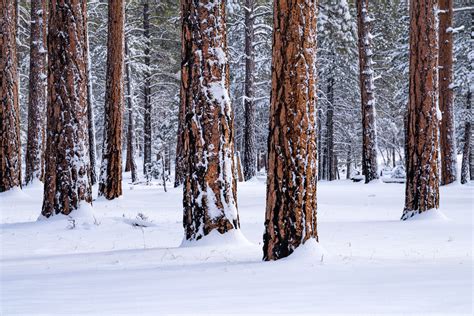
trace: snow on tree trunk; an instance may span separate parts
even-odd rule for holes
[[[229,95],[229,70],[227,58],[225,4],[223,0],[196,1],[192,0],[181,0],[182,20],[182,67],[181,100],[184,111],[185,124],[183,130],[183,142],[185,157],[185,175],[183,204],[185,239],[190,240],[197,240],[215,230],[222,234],[239,227],[234,159],[233,113]]]
[[[326,177],[322,179],[332,181],[336,179],[336,172],[334,166],[334,111],[334,91],[335,79],[329,76],[327,84],[327,95],[328,101],[326,123],[326,165],[324,166],[326,170]]]
[[[42,215],[46,217],[61,213],[68,215],[80,206],[81,202],[91,203],[90,166],[88,152],[89,148],[87,115],[87,63],[84,26],[84,6],[75,1],[65,0],[61,2],[51,0],[49,4],[48,61],[49,74],[48,79],[47,136],[45,159],[44,199],[43,200]]]
[[[90,170],[91,184],[93,185],[97,182],[96,165],[96,140],[95,119],[93,107],[93,94],[90,64],[91,66],[89,47],[89,41],[87,19],[88,21],[87,10],[87,3],[85,0],[83,3],[84,25],[85,46],[87,63],[86,66],[87,94],[87,108],[88,132],[89,150]]]
[[[472,108],[471,104],[472,100],[472,92],[468,90],[466,101],[467,102],[466,107],[465,123],[464,138],[464,142],[462,159],[461,178],[461,183],[466,184],[470,179],[469,171],[470,169],[470,161],[469,161],[471,153],[472,147],[471,149],[472,139],[472,112],[471,114]]]
[[[0,66],[2,73],[0,77],[0,180],[0,192],[7,191],[15,187],[21,187],[21,155],[20,132],[20,124],[19,91],[16,36],[17,32],[17,22],[16,1],[6,0],[0,0]]]
[[[407,114],[406,135],[407,139],[406,150],[406,169],[407,179],[406,183],[405,204],[402,220],[407,219],[417,214],[439,207],[439,159],[438,155],[439,149],[439,129],[440,111],[438,107],[438,65],[437,58],[438,54],[437,35],[436,0],[429,0],[423,1],[411,0],[410,21],[410,32],[409,101]]]
[[[365,184],[373,180],[378,178],[377,153],[377,141],[376,128],[375,107],[373,62],[372,57],[372,36],[370,32],[372,19],[368,12],[369,0],[357,0],[358,30],[359,62],[360,75],[359,78],[360,83],[361,97],[362,129],[362,171],[365,176]]]
[[[138,179],[137,172],[137,168],[135,158],[135,135],[134,116],[133,93],[132,84],[132,80],[130,68],[130,60],[128,60],[125,65],[127,88],[127,98],[126,96],[127,104],[128,117],[127,134],[127,148],[126,165],[125,170],[126,172],[131,171],[131,176],[132,182],[135,183]],[[130,57],[128,46],[128,42],[126,40],[125,45],[125,50],[126,58],[129,59]]]
[[[245,5],[246,9],[244,9],[245,15],[245,67],[244,100],[245,118],[244,141],[244,161],[243,165],[245,182],[256,175],[256,163],[255,134],[255,116],[254,93],[255,62],[254,43],[254,24],[253,9],[255,5],[255,0],[246,0]]]
[[[318,240],[316,214],[317,157],[316,136],[316,107],[317,89],[316,85],[317,75],[315,64],[316,50],[316,0],[274,0],[274,20],[271,105],[270,112],[270,130],[268,143],[269,167],[267,181],[267,195],[264,242],[264,260],[275,260],[288,256],[299,246],[311,238]]]
[[[472,103],[472,95],[474,92],[474,11],[471,11],[471,51],[469,55],[469,65],[470,69],[468,85],[469,85],[470,101]],[[470,180],[474,180],[474,133],[473,135],[474,130],[472,127],[473,116],[471,103],[468,104],[471,108],[468,113],[471,124],[471,132],[469,148],[469,160]]]
[[[122,122],[124,102],[124,82],[123,78],[124,72],[124,5],[123,0],[109,0],[108,11],[108,30],[107,53],[107,66],[104,129],[104,141],[99,189],[99,196],[103,196],[110,200],[118,197],[122,195]]]
[[[47,97],[46,93],[47,85],[46,64],[47,60],[46,41],[46,28],[47,18],[46,11],[46,0],[31,1],[31,18],[30,41],[30,63],[29,86],[28,121],[28,132],[25,165],[25,184],[30,183],[36,179],[42,180],[44,170],[43,166],[44,154],[45,133],[44,129],[46,122],[45,116]]]
[[[151,42],[150,33],[150,27],[149,0],[145,0],[143,3],[143,27],[145,40],[144,59],[145,66],[144,75],[144,123],[144,164],[143,171],[146,176],[151,172],[152,137],[151,114],[152,110],[151,99],[151,77],[150,68],[151,64],[150,53]]]
[[[453,33],[452,29],[453,13],[453,0],[439,0],[439,53],[438,57],[439,69],[439,75],[438,79],[439,85],[439,107],[442,114],[442,118],[440,122],[440,139],[441,173],[441,184],[445,185],[456,181],[457,173],[457,157],[455,131],[454,114],[453,74]]]
[[[180,185],[184,183],[185,174],[186,166],[185,167],[186,159],[186,155],[184,151],[184,139],[183,141],[185,130],[184,132],[185,118],[185,102],[181,101],[179,109],[178,118],[177,141],[176,153],[175,164],[175,176],[174,187],[178,187]],[[180,96],[181,100],[186,97],[185,92],[187,91],[183,86],[183,81],[181,84]],[[184,56],[186,47],[183,43],[182,48],[182,53]]]

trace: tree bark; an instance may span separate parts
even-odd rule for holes
[[[465,123],[464,138],[464,142],[462,159],[461,178],[461,183],[466,184],[470,179],[469,171],[470,169],[470,157],[472,149],[471,147],[472,141],[472,104],[471,106],[472,98],[472,92],[468,90],[466,101],[467,102],[466,107]]]
[[[0,159],[0,192],[7,191],[15,187],[21,187],[21,154],[20,131],[19,85],[16,38],[17,30],[17,14],[16,9],[17,1],[5,0],[0,0],[0,68],[2,72],[0,79]]]
[[[124,69],[124,17],[125,13],[123,0],[109,0],[108,11],[107,71],[106,78],[105,114],[104,123],[104,143],[102,157],[101,173],[99,185],[99,196],[103,196],[110,200],[118,197],[122,195],[122,124],[124,101],[124,83],[123,79]]]
[[[47,98],[46,93],[47,84],[46,65],[46,26],[47,19],[46,10],[46,0],[31,1],[31,17],[30,40],[30,63],[29,86],[28,121],[27,143],[25,165],[25,184],[29,184],[36,179],[42,181],[44,169],[43,167],[45,135],[44,129],[46,121],[45,116]]]
[[[442,118],[440,123],[441,171],[441,185],[449,184],[455,182],[457,177],[457,157],[455,131],[454,116],[454,98],[452,84],[453,86],[453,34],[452,30],[453,12],[453,0],[439,0],[439,50],[438,60],[439,64],[439,75],[438,79],[439,85],[439,107],[442,114]]]
[[[410,35],[409,100],[407,116],[407,138],[406,171],[407,175],[405,199],[405,206],[402,218],[404,220],[421,213],[439,207],[439,167],[438,162],[439,140],[438,87],[438,64],[437,59],[438,55],[436,15],[435,6],[437,0],[429,0],[423,1],[411,0],[410,21]]]
[[[238,215],[234,157],[234,149],[233,112],[231,106],[229,94],[229,69],[227,58],[225,19],[225,0],[204,1],[204,4],[194,0],[181,0],[183,30],[182,37],[181,105],[184,110],[185,124],[183,130],[183,141],[186,171],[183,190],[184,226],[186,240],[197,240],[215,230],[222,234],[234,229],[239,229],[239,219]]]
[[[329,77],[327,84],[327,94],[328,102],[326,122],[326,176],[326,180],[332,181],[336,179],[336,174],[334,166],[334,123],[333,119],[334,113],[334,89],[335,81],[333,77]]]
[[[144,76],[145,76],[144,81],[145,81],[144,88],[144,162],[143,171],[146,176],[151,170],[151,155],[152,151],[151,144],[152,135],[151,118],[152,105],[151,104],[151,76],[150,69],[151,65],[150,52],[151,43],[150,32],[150,27],[149,0],[145,0],[143,3],[143,23],[144,35],[146,42],[145,41],[144,58],[145,67]]]
[[[358,30],[359,60],[359,78],[361,94],[362,130],[362,171],[365,176],[365,184],[373,180],[378,179],[377,150],[377,135],[376,130],[375,107],[373,66],[372,55],[372,44],[371,46],[372,36],[370,33],[372,19],[369,15],[368,10],[369,0],[357,0]]]
[[[90,176],[91,180],[91,185],[97,184],[97,175],[96,171],[97,167],[96,150],[96,138],[95,119],[93,105],[94,104],[93,97],[93,90],[91,76],[91,65],[89,47],[88,25],[87,24],[88,19],[87,10],[87,1],[83,1],[83,13],[84,17],[83,21],[84,25],[85,46],[86,56],[87,63],[86,66],[87,104],[88,137],[89,145]]]
[[[48,57],[48,73],[47,141],[45,159],[45,179],[42,215],[46,217],[61,213],[67,215],[80,206],[81,202],[91,203],[90,166],[88,152],[89,148],[87,115],[87,63],[84,26],[84,12],[85,4],[81,5],[75,1],[67,0],[62,1],[50,0],[49,7]]]
[[[288,256],[301,244],[312,238],[317,240],[316,201],[317,168],[316,125],[317,74],[315,65],[316,49],[316,22],[317,0],[274,0],[274,26],[272,58],[272,83],[270,117],[270,130],[268,142],[269,166],[267,181],[267,196],[263,255],[263,260],[275,260]]]
[[[255,59],[254,46],[254,24],[253,9],[255,4],[255,0],[246,0],[244,9],[245,15],[245,70],[244,97],[245,118],[244,141],[244,179],[246,181],[252,178],[256,175],[255,125],[255,116],[254,93]]]
[[[133,95],[134,93],[132,87],[132,80],[130,68],[130,59],[126,63],[125,68],[126,73],[127,91],[127,108],[128,114],[127,137],[127,152],[125,172],[131,171],[131,179],[134,184],[138,180],[137,171],[137,167],[135,159],[135,137],[134,114]],[[125,54],[128,60],[130,58],[128,46],[128,40],[125,43]]]

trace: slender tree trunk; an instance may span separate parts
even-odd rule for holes
[[[467,101],[466,108],[465,122],[464,139],[464,143],[462,160],[461,177],[461,183],[464,184],[468,182],[470,178],[469,172],[470,166],[470,157],[472,149],[471,147],[472,141],[471,136],[472,138],[472,107],[471,103],[472,93],[473,92],[469,91],[468,92],[466,100]]]
[[[317,89],[316,84],[317,74],[315,65],[316,49],[316,0],[274,0],[274,20],[271,105],[270,112],[270,130],[268,143],[269,167],[267,182],[267,196],[263,255],[264,260],[275,260],[288,256],[299,246],[310,238],[318,239],[316,213],[317,155],[316,138],[316,107]]]
[[[246,0],[244,12],[245,12],[245,73],[244,96],[245,119],[244,140],[244,176],[245,182],[256,175],[256,162],[255,139],[255,123],[254,88],[255,65],[254,42],[254,22],[253,11],[255,3],[255,0]]]
[[[21,187],[21,154],[20,131],[20,119],[18,73],[16,37],[17,31],[17,24],[16,1],[6,0],[0,0],[0,68],[2,72],[0,78],[0,166],[0,192],[7,191],[15,187]]]
[[[359,76],[361,95],[362,123],[362,170],[365,177],[365,184],[373,180],[378,179],[377,152],[377,141],[375,111],[374,82],[374,76],[372,56],[372,44],[371,46],[372,36],[370,33],[372,19],[368,12],[369,0],[357,0],[358,30],[359,56],[359,62],[360,76]]]
[[[127,87],[127,108],[128,114],[127,137],[127,150],[126,165],[125,172],[131,171],[131,177],[133,184],[138,180],[137,171],[137,167],[135,159],[135,135],[134,116],[134,112],[133,97],[134,93],[132,87],[132,80],[130,68],[130,59],[126,62],[125,66]],[[125,43],[125,53],[128,60],[130,55],[128,47],[128,40]]]
[[[438,57],[439,67],[439,107],[442,114],[440,125],[441,181],[441,185],[449,184],[456,181],[457,175],[457,157],[455,133],[454,114],[453,76],[453,35],[452,31],[453,9],[453,0],[439,0],[439,53]]]
[[[30,64],[29,87],[28,122],[28,131],[26,157],[25,162],[26,166],[25,175],[25,184],[30,183],[36,179],[42,181],[44,170],[44,155],[45,133],[44,128],[46,123],[45,116],[47,98],[46,91],[47,87],[46,62],[46,30],[47,24],[46,5],[46,0],[31,1],[31,18],[30,41]]]
[[[322,177],[324,170],[323,172],[324,167],[323,160],[324,153],[322,139],[322,110],[318,108],[317,113],[317,129],[318,127],[317,136],[317,148],[318,148],[317,152],[318,170],[318,180],[325,179]]]
[[[351,151],[352,151],[350,146],[347,152],[346,163],[346,179],[350,179],[351,177],[352,170],[351,169],[351,155],[352,157]]]
[[[143,171],[145,175],[149,173],[151,168],[151,155],[152,151],[151,146],[152,129],[151,124],[151,114],[152,110],[151,99],[151,79],[150,66],[151,68],[150,49],[151,46],[150,29],[149,0],[145,0],[143,3],[143,22],[144,36],[146,40],[145,44],[144,55],[145,69],[144,74],[145,78],[144,79],[145,83],[144,88],[144,157],[144,164]]]
[[[109,0],[108,11],[108,30],[107,53],[107,66],[106,85],[104,131],[104,143],[102,157],[101,173],[99,185],[99,196],[103,196],[110,200],[118,197],[122,195],[122,124],[124,101],[124,83],[123,79],[124,71],[124,19],[125,13],[123,0]]]
[[[229,94],[229,68],[226,55],[227,51],[225,21],[225,1],[221,0],[208,1],[206,5],[194,0],[181,0],[183,30],[182,35],[182,56],[181,105],[185,111],[185,125],[183,129],[183,143],[186,156],[186,168],[183,192],[184,224],[185,236],[186,240],[197,240],[215,230],[222,234],[231,230],[240,228],[237,207],[237,185],[235,180],[233,116]]]
[[[334,112],[334,87],[335,81],[333,77],[329,77],[327,85],[327,94],[328,102],[326,124],[326,157],[327,157],[326,161],[327,165],[326,168],[327,176],[327,180],[332,181],[336,179],[336,173],[334,167],[334,124],[333,120]]]
[[[473,118],[472,107],[469,113],[471,125],[471,130],[469,155],[469,159],[470,181],[474,180],[474,136],[473,134],[474,130],[472,127],[472,122]],[[469,54],[470,68],[470,76],[469,74],[470,81],[467,83],[469,84],[470,102],[472,102],[472,95],[474,92],[474,54]],[[471,11],[471,52],[474,51],[474,11]]]
[[[438,67],[437,58],[438,54],[436,13],[435,9],[436,0],[429,0],[423,1],[411,0],[410,21],[410,76],[409,99],[407,118],[407,143],[406,166],[407,179],[406,183],[405,206],[402,218],[404,220],[431,209],[437,209],[439,205],[439,169],[438,158],[439,145],[438,141],[439,135],[439,120],[437,111],[438,95],[437,71]]]
[[[87,11],[87,1],[83,1],[84,27],[85,45],[87,64],[86,63],[87,99],[87,109],[88,131],[89,150],[90,170],[91,184],[93,185],[97,183],[97,175],[96,171],[97,167],[96,150],[96,138],[95,119],[93,106],[94,102],[93,97],[93,90],[91,76],[91,65],[89,47],[88,27],[87,22],[88,18]]]
[[[64,0],[64,3],[53,0],[49,2],[48,61],[49,77],[48,75],[47,144],[45,158],[44,200],[41,214],[46,217],[61,213],[67,215],[80,206],[81,202],[91,203],[90,166],[88,152],[89,148],[87,115],[87,62],[85,42],[84,19],[84,12],[85,4],[81,6],[70,0]]]

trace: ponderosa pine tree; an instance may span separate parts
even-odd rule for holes
[[[7,0],[0,0],[0,67],[1,71],[0,82],[0,192],[7,191],[15,187],[21,187],[21,155],[20,132],[20,118],[18,77],[17,48],[16,40],[17,28],[17,13],[16,9],[17,1]]]
[[[437,209],[439,205],[439,166],[438,162],[439,138],[438,79],[438,42],[436,8],[437,0],[428,0],[424,1],[410,0],[410,51],[409,80],[409,99],[406,126],[406,179],[405,206],[402,217],[402,221],[431,209]]]
[[[127,103],[128,120],[127,129],[127,151],[125,171],[127,172],[131,171],[131,179],[133,183],[138,180],[137,171],[137,167],[135,159],[135,134],[134,113],[133,96],[132,81],[130,61],[130,56],[127,39],[126,38],[125,45],[125,55],[127,60],[125,64],[125,68],[127,91],[127,95],[126,99]]]
[[[372,36],[370,32],[372,19],[369,14],[368,8],[369,4],[369,0],[357,0],[358,34],[359,58],[359,81],[361,93],[362,132],[362,171],[365,177],[365,184],[373,180],[378,179],[377,152],[376,120],[375,115],[374,77],[371,41],[372,43]]]
[[[470,163],[472,139],[472,120],[471,116],[472,106],[471,104],[472,100],[472,92],[468,90],[466,100],[466,111],[464,131],[464,143],[462,159],[461,178],[461,183],[466,184],[470,179]]]
[[[47,70],[46,66],[47,58],[46,42],[47,20],[47,13],[46,0],[31,1],[30,53],[29,95],[28,110],[28,132],[25,165],[26,163],[25,176],[25,185],[37,179],[42,180],[44,169],[44,153],[46,117],[45,117],[47,98],[46,92],[47,86]]]
[[[255,63],[254,40],[254,12],[255,0],[246,0],[244,12],[245,18],[245,71],[244,93],[243,97],[245,113],[244,144],[244,159],[243,166],[244,180],[247,181],[256,175],[256,161],[255,136],[255,112],[254,91]]]
[[[149,0],[144,0],[143,5],[143,31],[145,40],[144,59],[144,64],[145,68],[144,73],[144,86],[143,90],[144,98],[144,147],[143,151],[144,155],[144,162],[143,171],[146,176],[151,172],[152,139],[151,115],[152,111],[151,96],[151,76],[150,69],[151,65],[150,50],[151,45],[150,28],[150,23]]]
[[[86,65],[87,95],[87,104],[88,126],[89,154],[90,168],[90,172],[91,184],[93,185],[97,183],[96,164],[97,166],[96,151],[96,138],[95,119],[93,103],[94,103],[91,73],[91,63],[90,56],[88,26],[88,22],[87,1],[84,1],[82,5],[83,5],[83,14],[84,18],[83,21],[84,25],[85,47],[87,63]]]
[[[106,93],[105,100],[104,137],[100,180],[99,185],[99,196],[103,196],[110,200],[118,197],[122,195],[122,122],[124,102],[124,82],[123,78],[124,72],[124,21],[125,13],[123,0],[109,0],[108,11],[108,25],[107,58]]]
[[[90,167],[88,154],[87,91],[87,82],[86,77],[87,63],[84,26],[84,14],[85,4],[81,5],[75,0],[49,1],[48,54],[48,71],[47,139],[45,157],[44,200],[41,214],[46,217],[61,213],[67,215],[80,207],[81,203],[91,203]]]
[[[235,229],[239,229],[239,220],[237,208],[236,183],[234,176],[234,152],[233,113],[228,92],[229,86],[229,70],[227,58],[225,0],[210,0],[202,2],[193,0],[181,0],[182,20],[181,106],[184,111],[185,124],[182,130],[185,159],[185,179],[183,191],[184,227],[186,240],[197,240],[215,230],[222,234]]]
[[[334,92],[335,80],[332,75],[328,78],[327,87],[327,103],[326,126],[326,147],[325,158],[324,162],[325,166],[323,166],[324,170],[324,174],[323,179],[331,181],[336,180],[336,171],[334,151]]]
[[[317,74],[315,64],[317,39],[316,34],[316,22],[317,0],[274,0],[274,20],[271,105],[270,114],[270,129],[268,145],[269,163],[267,182],[267,195],[264,242],[264,260],[275,260],[288,256],[301,244],[312,238],[317,240],[316,201],[317,168],[316,125],[316,86]]]
[[[438,55],[439,71],[438,79],[439,87],[439,106],[442,116],[440,123],[440,145],[441,167],[441,185],[449,184],[456,181],[457,175],[457,158],[455,133],[454,112],[453,75],[453,23],[453,0],[438,0],[439,12],[439,51]]]

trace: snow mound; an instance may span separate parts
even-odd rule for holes
[[[253,244],[245,238],[240,229],[233,229],[223,234],[220,233],[216,230],[211,231],[209,234],[200,239],[196,241],[191,241],[184,239],[183,240],[180,247],[216,247],[214,246],[227,247],[231,246],[243,247],[253,246]]]
[[[420,213],[406,219],[408,221],[416,221],[421,220],[426,221],[424,220],[435,221],[449,221],[451,220],[438,209],[433,209]]]
[[[91,226],[98,223],[94,215],[92,205],[88,203],[82,202],[78,209],[72,211],[69,215],[59,214],[54,215],[48,218],[42,215],[39,216],[38,221],[47,222],[56,222],[67,221],[70,223],[68,228],[73,229],[77,227],[89,228]]]
[[[13,203],[23,199],[30,199],[30,196],[24,192],[23,191],[20,187],[14,187],[7,191],[3,192],[0,193],[0,200],[1,204],[5,203],[5,204],[9,203]]]
[[[313,238],[311,238],[294,250],[294,252],[288,257],[283,260],[287,260],[294,261],[292,260],[301,261],[310,261],[314,263],[317,262],[322,262],[329,257],[329,254],[323,246]]]

